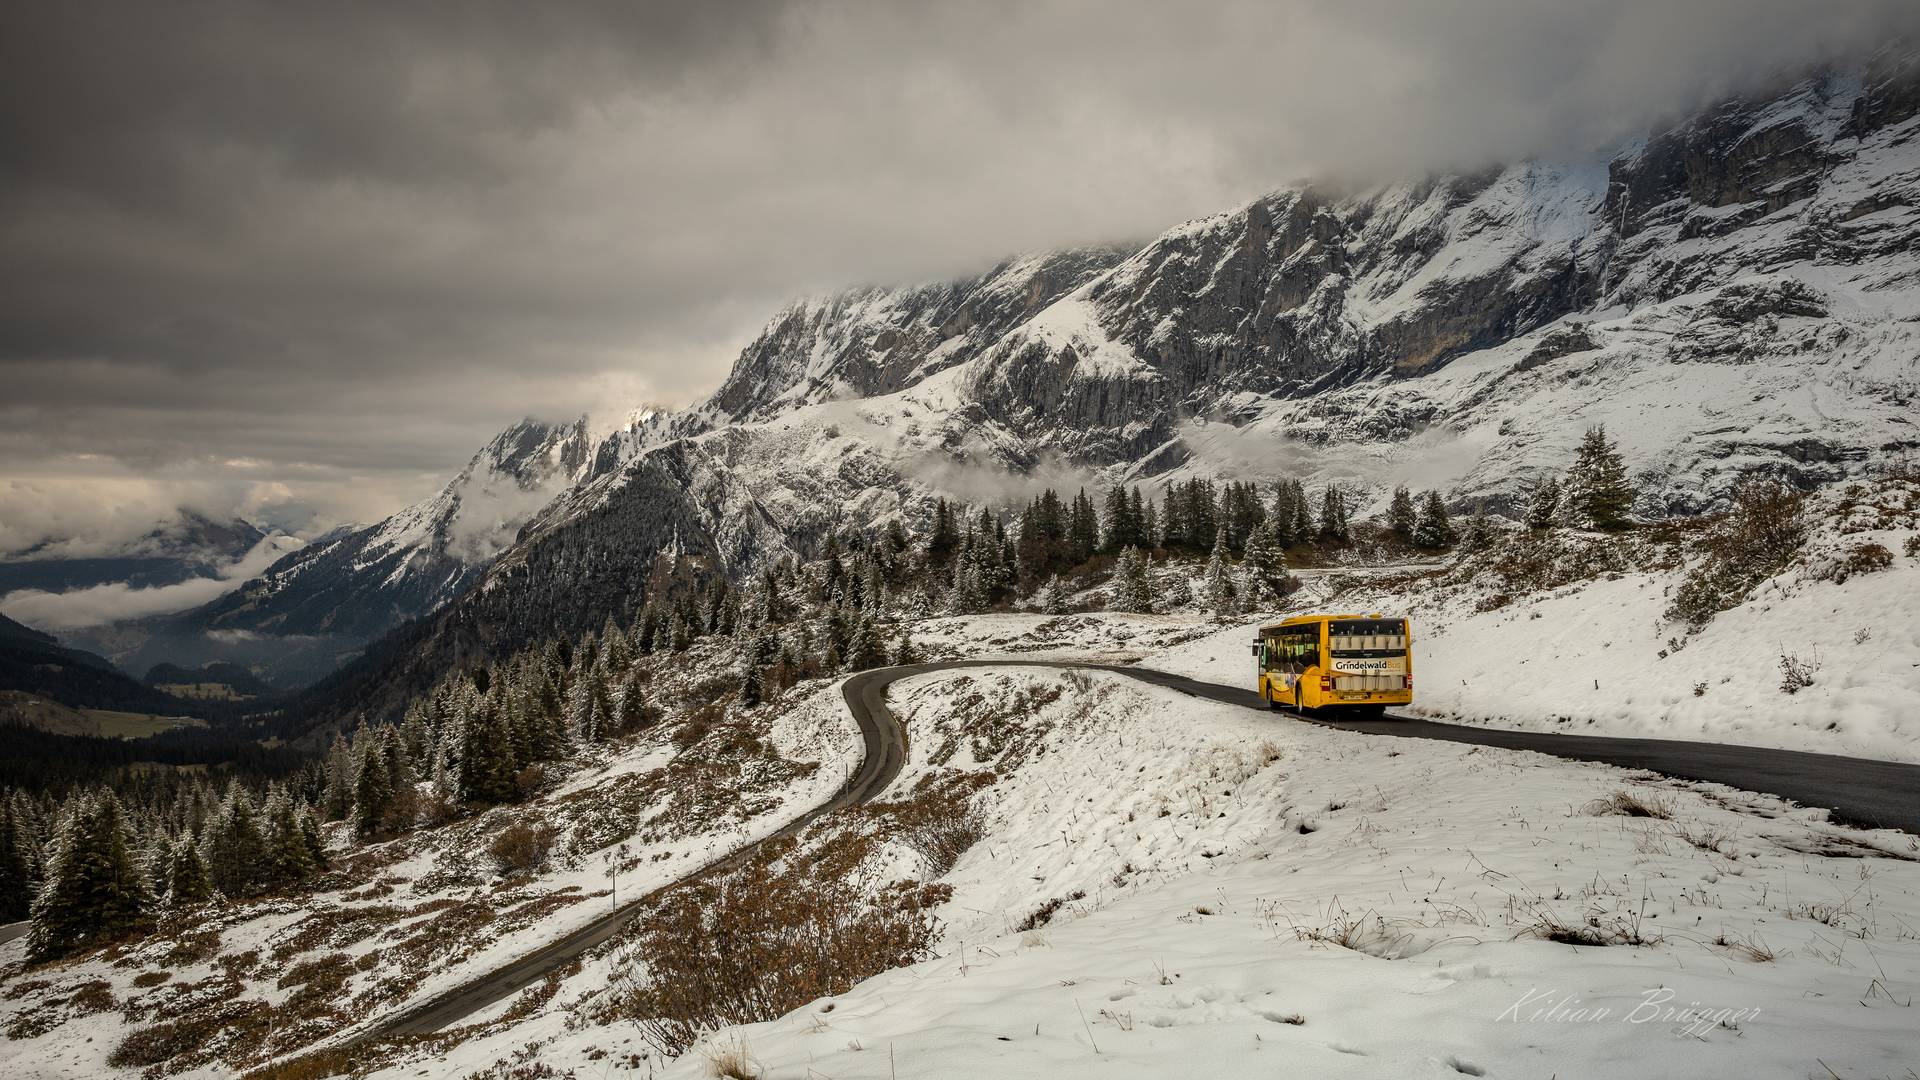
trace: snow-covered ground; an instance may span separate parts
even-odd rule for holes
[[[665,1070],[668,1077],[713,1075],[714,1059],[744,1050],[755,1076],[1298,1076],[1903,1076],[1915,1059],[1911,997],[1920,979],[1920,847],[1906,835],[1845,830],[1775,799],[1519,752],[1382,738],[1316,728],[1107,676],[981,669],[936,673],[893,688],[915,750],[901,785],[927,772],[951,734],[960,746],[940,767],[975,768],[979,702],[1026,701],[1017,729],[986,748],[1004,775],[978,796],[988,831],[943,879],[955,887],[940,955],[770,1021],[717,1032]],[[570,1027],[557,1007],[450,1052],[431,1074],[454,1075],[498,1061],[537,1061],[585,1075],[645,1050],[630,1027]],[[1667,817],[1628,817],[1602,810],[1620,792]]]
[[[1758,586],[1748,599],[1694,632],[1665,616],[1687,564],[1612,571],[1540,591],[1502,597],[1500,584],[1464,573],[1372,577],[1337,572],[1312,576],[1290,610],[1378,611],[1409,616],[1414,636],[1415,704],[1407,711],[1439,720],[1523,729],[1716,741],[1902,761],[1920,761],[1920,556],[1908,551],[1920,533],[1920,484],[1909,481],[1861,485],[1855,497],[1833,487],[1809,498],[1811,537],[1794,565]],[[1218,682],[1253,686],[1253,664],[1247,649],[1259,624],[1279,616],[1270,612],[1138,657],[1144,665]],[[1884,569],[1845,575],[1834,569],[1863,545],[1876,545],[1892,558]],[[1788,695],[1783,689],[1782,657],[1794,657],[1808,667],[1813,682]],[[1635,547],[1656,562],[1657,547]]]
[[[177,1075],[228,1077],[231,1061],[258,1061],[263,1046],[234,1041],[237,1011],[253,1002],[283,1007],[316,970],[341,981],[274,1024],[270,1050],[277,1053],[333,1039],[515,959],[603,914],[615,901],[610,870],[617,863],[620,901],[671,882],[770,832],[833,794],[858,762],[862,739],[832,682],[809,687],[762,732],[770,757],[735,763],[676,752],[663,725],[626,744],[583,756],[567,780],[541,798],[355,851],[340,859],[340,883],[300,899],[267,899],[215,908],[190,925],[168,925],[124,951],[112,949],[21,975],[25,939],[0,944],[0,1075],[81,1078],[109,1074],[108,1057],[136,1029],[204,1018],[207,1062]],[[487,843],[512,821],[551,829],[553,853],[549,866],[532,875],[502,876],[487,853]]]

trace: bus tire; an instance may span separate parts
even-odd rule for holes
[[[1302,702],[1302,692],[1300,686],[1296,683],[1294,690],[1294,709],[1297,716],[1304,716],[1305,712]]]
[[[1271,711],[1280,711],[1281,707],[1280,702],[1271,694],[1271,687],[1263,687],[1263,698],[1267,707]]]

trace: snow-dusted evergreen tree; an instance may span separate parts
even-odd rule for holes
[[[614,728],[622,732],[636,731],[645,726],[645,700],[642,684],[643,673],[637,666],[630,669],[621,684],[616,704]]]
[[[1241,614],[1248,614],[1266,609],[1275,597],[1264,577],[1250,561],[1242,565],[1236,581],[1236,611]]]
[[[1595,426],[1587,431],[1566,476],[1561,495],[1563,513],[1577,527],[1610,531],[1630,526],[1633,495],[1623,459],[1616,444],[1607,438],[1604,426]]]
[[[322,802],[324,812],[328,820],[341,820],[347,817],[351,810],[353,801],[354,764],[348,743],[341,733],[336,732],[331,743],[326,766],[326,783]]]
[[[903,627],[896,642],[891,662],[895,665],[907,665],[919,663],[921,658],[917,649],[912,642],[910,632],[907,628]]]
[[[1045,614],[1056,615],[1066,613],[1067,587],[1058,574],[1052,574],[1043,584],[1033,599],[1035,608]]]
[[[600,742],[605,736],[613,721],[607,670],[599,664],[586,669],[574,682],[570,695],[569,707],[570,729],[573,739],[584,743]]]
[[[270,876],[275,884],[286,885],[306,880],[319,870],[319,866],[301,829],[298,811],[289,795],[282,789],[275,789],[268,797],[264,811],[265,841],[268,860],[271,868]]]
[[[1193,602],[1194,594],[1189,576],[1182,568],[1174,566],[1169,574],[1165,575],[1154,594],[1154,605],[1156,610],[1173,611],[1183,608]],[[1149,582],[1153,577],[1149,573]]]
[[[1279,598],[1283,593],[1289,573],[1276,519],[1271,517],[1253,530],[1247,542],[1245,565],[1250,577],[1259,583],[1257,602]]]
[[[1289,482],[1291,493],[1290,501],[1293,507],[1294,521],[1292,532],[1295,543],[1307,542],[1315,536],[1315,526],[1312,518],[1311,507],[1302,482],[1296,479]]]
[[[1430,491],[1425,495],[1413,535],[1414,543],[1419,547],[1435,550],[1450,548],[1457,541],[1457,534],[1452,524],[1445,504],[1438,491]]]
[[[24,793],[20,793],[13,799],[0,799],[0,920],[17,921],[27,916],[36,885],[37,846],[31,822],[26,817]]]
[[[1525,525],[1533,530],[1551,530],[1558,522],[1560,517],[1562,490],[1559,480],[1552,476],[1547,476],[1534,486],[1529,499],[1525,516]]]
[[[306,846],[308,859],[316,872],[325,871],[329,866],[325,842],[321,835],[318,823],[310,808],[303,807],[298,814],[298,827]]]
[[[174,847],[167,877],[166,900],[173,907],[190,906],[204,902],[212,896],[212,888],[207,869],[197,844],[189,837]]]
[[[354,791],[355,798],[353,816],[355,834],[363,839],[379,834],[389,805],[394,795],[394,784],[386,757],[381,751],[377,734],[363,731],[357,740]]]
[[[1235,600],[1235,589],[1229,552],[1229,541],[1227,528],[1224,523],[1217,527],[1214,545],[1204,575],[1207,605],[1218,615],[1227,615],[1236,613],[1238,609]]]
[[[743,706],[752,707],[762,703],[764,695],[764,667],[749,660],[742,665],[740,689],[740,701]]]
[[[1387,524],[1392,533],[1403,542],[1412,543],[1418,519],[1414,502],[1408,488],[1404,485],[1399,485],[1394,490],[1387,516]]]
[[[267,869],[266,847],[257,812],[251,797],[237,782],[230,786],[214,819],[209,826],[205,842],[209,877],[216,889],[231,897],[249,896],[257,891]]]
[[[1145,562],[1138,549],[1130,546],[1121,551],[1116,565],[1112,595],[1112,605],[1115,610],[1126,612],[1150,613],[1153,609],[1153,592],[1146,568]]]
[[[47,857],[45,878],[31,906],[28,955],[37,960],[60,956],[97,938],[132,928],[150,907],[151,899],[133,852],[133,840],[122,804],[110,791],[82,795],[72,799],[59,824]]]
[[[847,666],[854,671],[862,671],[887,665],[888,659],[884,645],[876,627],[870,619],[859,618],[852,629],[847,652]]]
[[[1345,543],[1350,537],[1348,512],[1344,496],[1337,486],[1329,483],[1324,490],[1321,505],[1318,535],[1323,542]]]

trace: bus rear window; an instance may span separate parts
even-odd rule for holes
[[[1335,654],[1390,652],[1404,652],[1408,646],[1404,619],[1366,619],[1361,620],[1334,620],[1329,623],[1329,646]]]

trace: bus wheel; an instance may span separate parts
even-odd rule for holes
[[[1294,708],[1297,715],[1304,716],[1305,711],[1302,702],[1302,692],[1297,683],[1294,689]]]
[[[1263,687],[1263,698],[1268,709],[1272,711],[1280,711],[1281,707],[1280,702],[1272,695],[1270,687]]]

